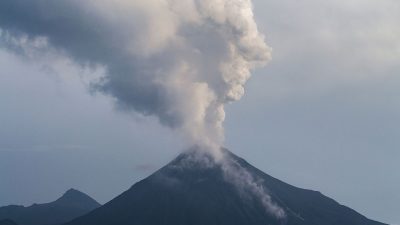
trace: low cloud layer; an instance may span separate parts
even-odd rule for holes
[[[258,31],[253,17],[251,0],[226,1],[222,0],[193,0],[184,2],[173,0],[120,1],[95,0],[84,1],[72,0],[63,0],[59,1],[41,0],[24,1],[20,0],[5,0],[0,2],[0,21],[2,46],[24,53],[26,43],[36,48],[51,50],[69,57],[77,63],[86,66],[99,66],[105,69],[105,75],[100,79],[92,82],[92,89],[112,96],[116,101],[119,109],[138,112],[145,115],[156,116],[162,124],[180,131],[190,143],[206,149],[212,149],[216,155],[224,139],[223,122],[225,118],[224,105],[230,102],[239,100],[244,93],[244,85],[249,78],[252,69],[265,63],[270,57],[269,47],[265,44],[263,36]]]

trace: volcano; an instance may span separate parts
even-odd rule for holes
[[[241,158],[224,149],[224,161],[238,169],[234,173],[240,173],[244,171],[247,177],[251,176],[254,182],[250,185],[258,190],[264,190],[270,206],[275,207],[275,212],[264,205],[260,195],[255,194],[242,183],[230,180],[231,177],[226,175],[226,168],[224,163],[215,163],[210,156],[194,151],[183,153],[171,162],[145,179],[135,184],[128,190],[109,202],[95,210],[66,224],[67,225],[284,225],[385,225],[369,219],[349,208],[344,206],[316,191],[307,190],[295,187],[270,176],[254,167]],[[277,209],[281,210],[281,214],[276,213]]]

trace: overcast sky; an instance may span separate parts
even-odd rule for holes
[[[400,2],[395,0],[329,0],[325,1],[309,0],[254,0],[255,14],[259,28],[266,36],[267,44],[273,48],[272,60],[266,67],[255,71],[246,86],[246,93],[242,100],[227,106],[225,124],[226,146],[232,151],[267,173],[293,185],[319,191],[373,219],[393,224],[400,224],[400,167]],[[184,146],[174,132],[160,125],[155,118],[116,111],[112,99],[99,93],[91,93],[88,88],[90,80],[101,75],[101,70],[83,68],[64,56],[52,57],[44,55],[36,59],[29,57],[21,57],[3,46],[0,51],[0,205],[41,203],[53,200],[72,187],[87,193],[102,203],[108,201],[176,156]]]

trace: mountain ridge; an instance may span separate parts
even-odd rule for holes
[[[9,219],[4,219],[0,220],[0,225],[17,225],[15,222]]]
[[[11,205],[0,207],[0,219],[8,219],[13,221],[19,225],[56,225],[64,223],[75,218],[83,215],[94,209],[100,207],[99,203],[89,196],[75,189],[68,189],[61,197],[54,201],[48,203],[34,204],[26,207],[19,205]]]

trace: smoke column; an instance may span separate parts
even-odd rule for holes
[[[244,86],[251,74],[251,70],[266,63],[270,57],[270,48],[265,44],[263,35],[259,33],[253,17],[251,0],[84,0],[0,0],[0,45],[4,48],[15,50],[22,54],[29,46],[46,51],[50,50],[69,58],[78,64],[100,66],[105,69],[105,75],[99,80],[93,81],[91,89],[113,97],[119,109],[157,117],[162,124],[178,131],[193,145],[210,153],[219,161],[224,157],[219,147],[223,145],[224,137],[223,123],[225,118],[224,105],[238,100],[244,95]],[[239,171],[229,164],[224,163],[227,177],[240,186],[246,183],[250,191],[258,194],[267,207],[282,214],[270,201],[269,196],[255,184],[254,180],[244,171]]]
[[[0,26],[2,30],[2,46],[8,46],[22,43],[10,41],[10,36],[14,38],[23,37],[33,41],[38,38],[45,39],[48,46],[66,55],[78,63],[104,66],[107,74],[99,81],[93,83],[93,89],[111,96],[115,99],[120,109],[139,112],[145,115],[157,116],[162,124],[180,131],[190,143],[211,151],[217,156],[224,139],[223,123],[225,116],[224,105],[230,102],[239,100],[244,93],[244,85],[249,78],[251,69],[263,64],[270,58],[270,51],[264,41],[264,37],[258,32],[256,24],[253,18],[252,5],[250,0],[116,0],[89,0],[85,1],[75,0],[1,0],[0,5]]]

